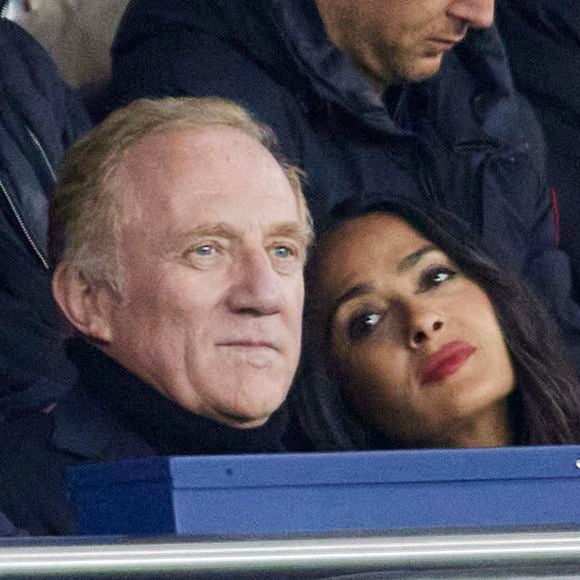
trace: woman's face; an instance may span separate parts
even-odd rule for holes
[[[401,443],[423,445],[445,443],[457,431],[500,408],[505,410],[507,397],[514,387],[514,373],[502,333],[490,300],[480,287],[462,274],[448,256],[419,234],[400,218],[377,212],[346,222],[323,240],[319,269],[320,296],[325,305],[328,345],[331,363],[344,380],[345,393],[359,415],[387,435]]]

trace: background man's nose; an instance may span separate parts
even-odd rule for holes
[[[479,29],[488,28],[493,24],[495,7],[495,0],[452,0],[448,8],[448,14],[458,19],[462,20],[471,27]]]
[[[235,279],[232,283],[230,290],[229,301],[230,307],[235,311],[252,313],[258,315],[265,315],[274,314],[279,311],[282,303],[281,282],[280,277],[273,268],[267,252],[262,249],[255,249],[245,253],[234,275]]]

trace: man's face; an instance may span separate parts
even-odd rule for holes
[[[126,188],[124,224],[120,235],[123,288],[121,299],[110,298],[108,319],[112,338],[102,349],[150,385],[187,410],[236,427],[253,427],[262,424],[284,401],[297,366],[301,339],[301,317],[303,302],[303,272],[308,232],[299,215],[297,200],[282,169],[263,146],[240,131],[225,127],[188,131],[177,131],[146,137],[128,151],[120,177]]]
[[[319,11],[331,41],[351,58],[375,86],[381,87],[406,81],[421,81],[437,73],[444,55],[463,39],[469,28],[485,28],[492,25],[494,14],[494,0],[317,0]]]

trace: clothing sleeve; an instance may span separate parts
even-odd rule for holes
[[[13,526],[11,522],[0,512],[0,538],[13,537],[19,537],[28,536],[28,533]]]
[[[52,443],[54,425],[52,413],[37,412],[22,416],[0,426],[0,507],[0,513],[4,514],[10,524],[6,524],[8,530],[13,526],[33,536],[72,535],[76,529],[76,517],[66,481],[66,471],[68,467],[79,462],[79,458],[62,450]]]
[[[580,3],[572,1],[546,2],[539,0],[499,0],[497,4],[497,21],[507,52],[516,85],[531,103],[541,123],[546,140],[547,172],[550,197],[555,200],[554,209],[557,219],[559,244],[571,258],[574,270],[574,278],[578,281],[580,274],[580,237],[578,233],[578,221],[580,217],[580,76],[569,72],[580,70]]]
[[[59,162],[65,149],[88,128],[88,118],[77,95],[62,83],[54,64],[40,45],[15,23],[0,18],[0,92],[3,96],[0,113],[0,268],[0,424],[17,414],[43,407],[55,400],[72,385],[74,373],[60,345],[64,334],[60,313],[52,297],[46,254],[47,209]]]
[[[530,144],[537,168],[536,183],[531,184],[533,196],[528,197],[533,204],[533,219],[529,230],[527,259],[523,272],[524,276],[545,300],[548,307],[559,324],[564,339],[575,367],[580,376],[580,290],[574,271],[573,262],[569,255],[559,246],[560,228],[557,200],[547,184],[546,172],[543,164],[544,154],[541,130],[527,102],[523,102],[521,109],[524,126],[529,128]]]
[[[537,220],[532,229],[531,249],[525,268],[524,275],[546,300],[547,305],[558,322],[576,368],[580,375],[580,305],[578,301],[578,290],[569,256],[557,246],[557,241],[554,206],[552,205],[549,192],[544,183],[540,188],[537,206]]]

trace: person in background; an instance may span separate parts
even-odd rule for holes
[[[497,23],[506,47],[516,85],[531,103],[542,126],[545,135],[548,181],[558,212],[560,245],[572,259],[576,278],[580,275],[580,237],[577,232],[580,219],[580,77],[577,73],[580,69],[580,3],[573,0],[563,0],[555,2],[547,0],[499,0],[497,8]]]
[[[131,0],[121,23],[112,50],[112,77],[109,100],[113,108],[136,98],[189,95],[218,95],[238,102],[275,130],[286,158],[305,170],[309,178],[305,192],[316,224],[321,224],[335,205],[349,196],[380,191],[387,200],[404,192],[410,202],[440,206],[467,222],[473,231],[486,241],[499,261],[526,278],[537,288],[559,322],[573,358],[580,369],[580,320],[579,295],[567,255],[556,246],[555,220],[546,183],[542,134],[529,105],[516,91],[501,41],[494,26],[495,0],[187,0]]]
[[[0,16],[0,257],[0,392],[0,424],[27,413],[48,406],[71,387],[75,379],[74,369],[67,360],[62,344],[63,330],[57,308],[51,294],[46,235],[48,205],[55,182],[56,171],[64,151],[89,128],[89,121],[79,97],[60,80],[55,65],[38,43],[16,24]]]
[[[580,388],[555,326],[542,303],[518,277],[497,265],[465,227],[450,215],[429,207],[418,208],[402,203],[356,199],[337,211],[336,219],[319,241],[308,269],[305,360],[294,407],[311,447],[317,450],[452,447],[487,447],[516,445],[576,444],[580,442]]]
[[[300,354],[303,295],[303,270],[312,227],[296,169],[274,157],[271,132],[256,123],[241,107],[219,99],[171,99],[138,101],[112,115],[69,150],[64,162],[50,210],[49,253],[53,271],[53,293],[66,319],[79,334],[68,350],[80,376],[77,386],[51,409],[6,425],[0,431],[0,507],[15,525],[36,535],[69,534],[75,531],[74,511],[66,492],[65,471],[70,465],[158,455],[276,452],[282,450],[286,419],[284,410],[279,411],[293,380]]]
[[[63,79],[72,87],[83,87],[83,95],[92,97],[90,90],[98,90],[110,75],[110,61],[109,52],[116,29],[129,0],[100,0],[96,2],[88,2],[84,0],[11,0],[6,3],[5,16],[16,22],[38,41],[51,56],[58,68]]]

